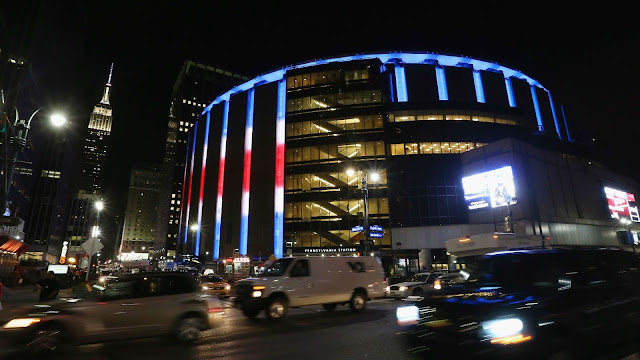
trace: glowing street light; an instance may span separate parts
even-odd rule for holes
[[[361,178],[363,194],[364,202],[364,211],[365,209],[363,229],[365,236],[364,247],[363,253],[368,253],[369,233],[369,220],[368,197],[368,177],[370,176],[372,182],[376,182],[380,180],[380,174],[374,171],[369,172],[365,171],[364,173],[364,177],[361,176],[362,172],[360,169],[357,169],[358,175]],[[356,170],[350,168],[346,170],[347,177],[355,176]]]

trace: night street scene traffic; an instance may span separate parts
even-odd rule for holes
[[[640,79],[634,65],[640,53],[633,14],[618,7],[507,2],[337,3],[184,1],[158,2],[9,0],[0,3],[0,202],[5,206],[0,221],[0,359],[238,359],[565,359],[640,360],[640,213],[635,196],[640,196],[637,106]]]

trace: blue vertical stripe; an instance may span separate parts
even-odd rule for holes
[[[530,85],[530,89],[534,107],[535,114],[538,125],[538,130],[540,131],[544,131],[544,126],[542,120],[540,108],[537,95],[536,92],[536,86],[532,85]]]
[[[568,141],[573,142],[573,140],[570,135],[569,129],[567,124],[567,120],[565,114],[563,106],[561,104],[561,110],[563,118]]]
[[[396,88],[397,96],[397,102],[408,102],[408,94],[406,82],[406,76],[405,71],[404,64],[400,63],[396,63],[394,67],[395,69]]]
[[[439,100],[443,101],[447,101],[448,99],[448,91],[444,66],[438,65],[435,66],[437,86],[438,90]]]
[[[476,97],[478,103],[485,103],[485,96],[481,74],[479,70],[473,70],[473,77],[475,89]]]
[[[516,107],[516,102],[513,89],[512,83],[510,78],[509,77],[505,77],[505,84],[508,100],[510,107]]]
[[[551,95],[550,92],[547,92],[548,94],[550,105],[555,126],[557,134],[559,139],[562,140],[562,137],[560,129],[556,112],[553,100]]]

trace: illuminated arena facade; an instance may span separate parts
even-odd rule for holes
[[[480,227],[473,226],[475,216],[465,200],[461,179],[466,175],[464,156],[505,138],[531,140],[564,153],[575,146],[562,108],[539,82],[517,70],[491,62],[466,57],[428,53],[389,52],[320,59],[285,67],[249,80],[219,96],[205,108],[196,125],[190,130],[180,225],[180,252],[215,260],[233,256],[234,252],[260,259],[303,253],[332,255],[373,252],[390,261],[395,257],[433,263],[443,256],[445,240],[468,231],[499,230],[495,220],[480,219]],[[362,179],[367,174],[368,204],[365,208]],[[358,229],[366,223],[373,227],[365,244],[365,232]],[[406,229],[424,229],[409,237]],[[518,217],[518,208],[513,206],[513,218]],[[422,249],[433,251],[418,255]],[[421,238],[430,245],[420,245]]]

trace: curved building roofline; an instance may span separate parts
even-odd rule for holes
[[[389,52],[386,53],[357,54],[339,57],[323,59],[323,58],[295,65],[286,66],[278,70],[263,74],[232,88],[218,97],[203,110],[202,114],[210,111],[212,107],[224,101],[228,101],[232,95],[248,90],[256,86],[278,81],[282,79],[287,71],[297,69],[331,63],[346,62],[356,60],[363,60],[378,59],[384,64],[398,62],[406,64],[437,64],[442,66],[459,67],[470,67],[477,71],[481,70],[502,73],[505,78],[509,78],[513,77],[525,81],[530,85],[538,87],[548,93],[548,90],[541,85],[538,81],[522,73],[521,71],[503,66],[496,63],[464,56],[454,55],[448,55],[425,52]]]

